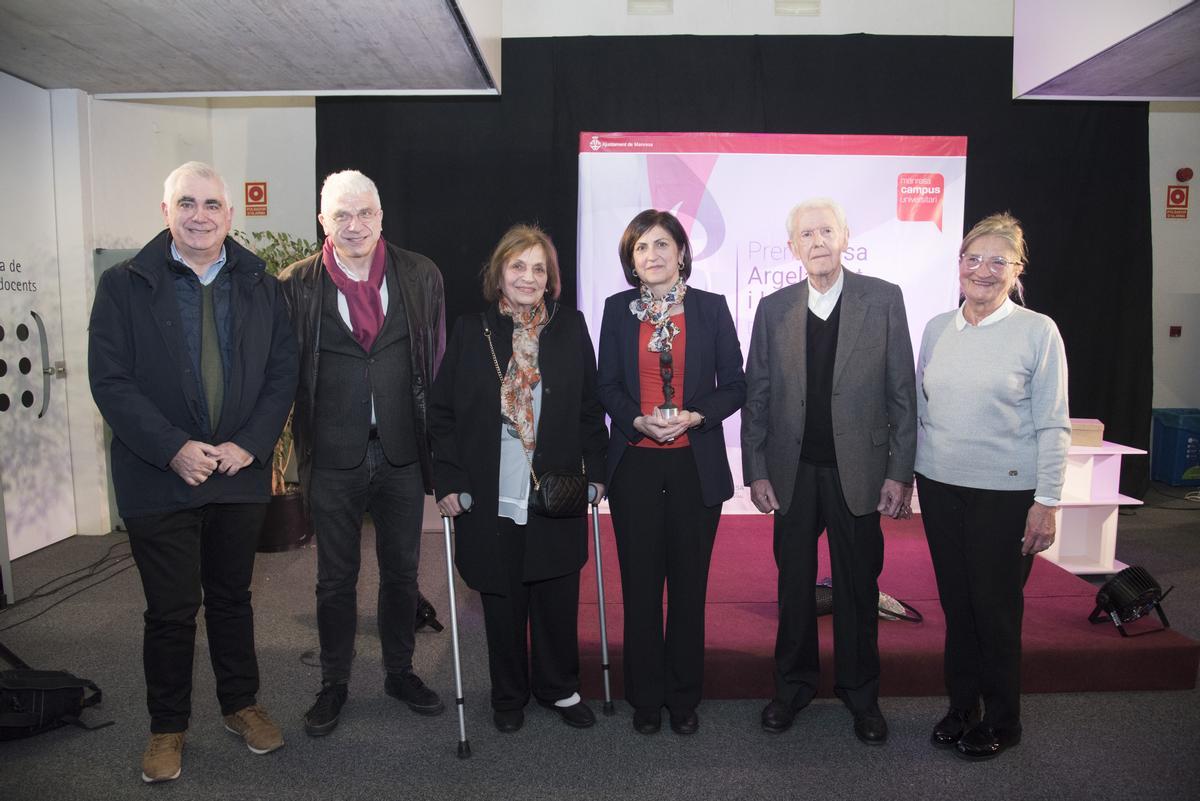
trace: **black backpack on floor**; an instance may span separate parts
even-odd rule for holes
[[[0,670],[0,741],[18,739],[31,736],[69,724],[91,730],[111,725],[112,721],[90,727],[79,719],[83,709],[101,703],[102,693],[95,683],[64,671],[50,671],[27,669]]]

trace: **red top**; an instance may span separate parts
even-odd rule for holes
[[[644,321],[639,325],[638,366],[641,412],[645,415],[654,415],[654,408],[663,403],[663,384],[660,366],[660,354],[647,349],[654,330],[651,323]],[[683,314],[672,315],[671,320],[679,327],[679,333],[675,335],[671,352],[673,373],[671,385],[675,391],[672,401],[682,410],[682,402],[686,345],[686,327]],[[670,443],[660,443],[648,437],[644,437],[633,446],[657,449],[666,449],[688,447],[690,443],[686,432]]]

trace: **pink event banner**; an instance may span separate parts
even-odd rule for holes
[[[799,134],[698,133],[691,132],[671,133],[612,133],[580,132],[580,152],[627,152],[786,154],[842,155],[966,156],[967,138],[958,136],[918,136]]]
[[[954,136],[865,136],[720,133],[618,133],[582,132],[579,139],[578,303],[596,340],[606,296],[628,289],[617,256],[617,245],[628,222],[644,208],[668,209],[678,217],[691,240],[694,269],[688,285],[725,295],[734,319],[744,354],[748,348],[754,314],[761,297],[805,279],[803,268],[789,250],[785,219],[795,203],[814,197],[834,198],[845,210],[851,237],[841,259],[845,269],[882,278],[902,287],[914,349],[928,319],[957,305],[957,250],[963,230],[967,139]],[[729,447],[738,447],[738,420],[725,422]]]

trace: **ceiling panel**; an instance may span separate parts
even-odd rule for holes
[[[1098,99],[1200,99],[1200,3],[1192,3],[1038,86],[1023,97],[1031,98]]]
[[[455,3],[448,0],[356,0],[352,2],[301,0],[208,0],[202,3],[159,0],[0,0],[0,69],[43,88],[77,88],[96,95],[160,94],[352,93],[494,92],[494,86]]]

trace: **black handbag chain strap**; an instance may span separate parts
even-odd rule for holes
[[[481,312],[480,317],[484,335],[487,341],[490,355],[500,384],[503,385],[503,377],[494,348],[491,332],[487,322],[485,314]],[[541,491],[541,484],[534,470],[529,452],[524,448],[522,442],[522,451],[526,459],[535,491]],[[581,474],[586,475],[586,464],[581,456]]]

